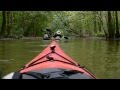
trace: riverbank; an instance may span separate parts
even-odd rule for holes
[[[0,40],[20,40],[18,39],[23,40],[35,40],[39,39],[38,40],[43,38],[41,37],[23,37],[21,38],[0,38]]]
[[[76,38],[81,38],[93,40],[114,40],[112,41],[116,40],[114,41],[119,40],[120,40],[120,38],[112,38],[100,37],[78,37]]]
[[[42,40],[44,38],[42,37],[24,37],[20,38],[0,38],[0,40]],[[85,39],[89,39],[92,40],[90,39],[97,40],[120,40],[120,38],[115,39],[117,38],[106,39],[106,37],[69,37],[69,39],[73,39],[77,38],[80,39],[78,38],[82,39],[80,38]]]

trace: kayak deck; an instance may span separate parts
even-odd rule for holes
[[[75,70],[83,73],[88,76],[92,78],[95,78],[93,74],[91,73],[86,69],[82,67],[70,57],[64,53],[57,43],[56,41],[52,41],[52,43],[46,47],[43,51],[34,58],[33,59],[33,60],[26,64],[20,71],[20,73],[24,73],[32,71],[39,70],[39,71],[41,70],[48,69],[52,69],[56,68],[61,69],[71,70]]]

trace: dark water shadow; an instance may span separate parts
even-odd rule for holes
[[[120,67],[120,42],[118,41],[107,41],[107,42],[106,46],[107,44],[106,52],[105,62],[105,66],[106,76],[107,74],[109,78],[113,79],[120,78],[120,71],[119,73]]]

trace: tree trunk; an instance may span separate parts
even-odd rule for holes
[[[0,33],[1,38],[2,37],[6,36],[5,35],[6,23],[6,11],[2,11],[2,25]]]
[[[6,17],[6,27],[7,35],[5,36],[9,37],[11,28],[11,24],[10,19],[13,17],[10,16],[11,12],[9,11],[7,11],[6,14],[7,14]]]
[[[0,35],[3,37],[8,37],[10,34],[11,29],[12,25],[12,19],[11,12],[9,11],[3,11],[2,14],[2,25]]]
[[[111,11],[108,11],[108,38],[114,38],[114,33],[112,21]]]
[[[104,24],[103,21],[102,17],[103,19],[103,14],[105,14],[100,11],[100,16],[99,17],[101,28],[102,31],[103,29],[106,39],[108,36],[108,34],[103,24]]]
[[[97,33],[97,29],[96,18],[96,11],[93,11],[93,15],[94,25],[94,32]]]
[[[119,28],[118,19],[118,15],[116,10],[115,12],[115,16],[116,24],[115,22],[116,27],[115,31],[116,29],[115,37],[118,38],[120,37],[119,32]]]
[[[102,31],[101,26],[101,21],[100,20],[102,17],[101,11],[100,10],[99,17],[100,17],[98,22],[99,32],[101,32]]]

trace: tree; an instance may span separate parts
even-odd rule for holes
[[[13,20],[12,11],[7,11],[6,14],[6,32],[7,32],[6,36],[9,37],[11,33],[12,25],[12,20],[13,22],[12,18]]]
[[[107,15],[108,13],[108,23],[107,21],[108,25],[108,38],[114,38],[114,33],[116,32],[114,32],[112,20],[111,11],[108,11]]]
[[[2,25],[0,35],[2,37],[4,37],[5,33],[6,25],[6,11],[2,11]]]
[[[11,11],[2,11],[2,25],[0,35],[3,37],[9,37],[10,33],[11,33],[12,23],[12,15]]]
[[[118,14],[116,10],[115,13],[115,18],[116,22],[115,26],[116,24],[116,28],[115,31],[116,29],[115,37],[118,38],[120,37],[119,30],[118,18]]]

